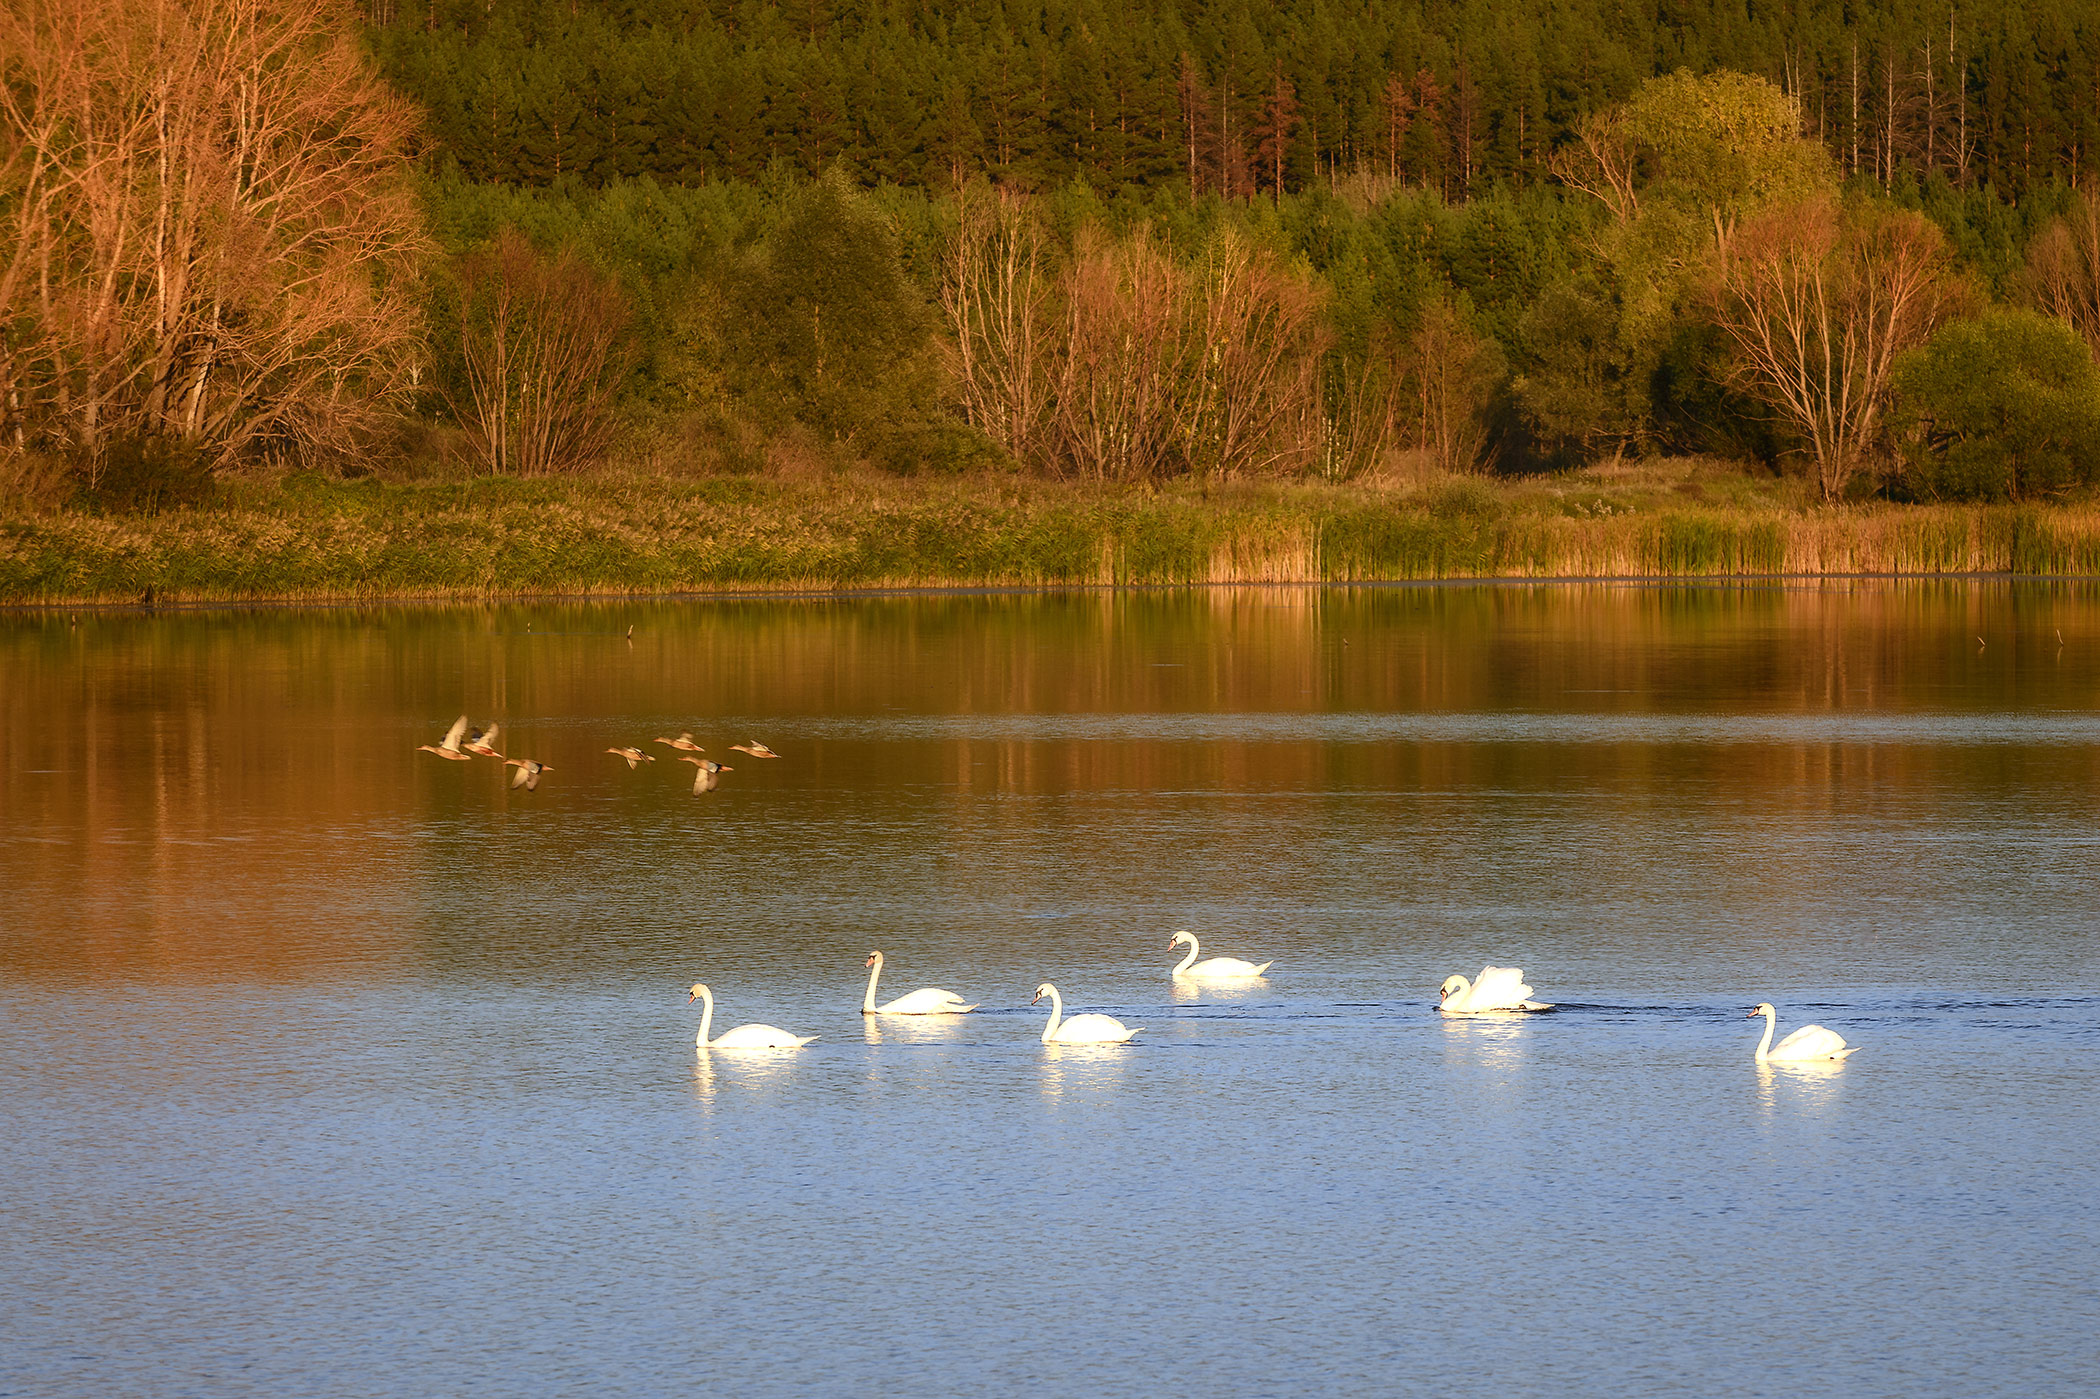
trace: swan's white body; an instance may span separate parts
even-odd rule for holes
[[[1215,957],[1198,961],[1199,945],[1195,935],[1185,930],[1175,934],[1169,945],[1169,950],[1186,940],[1189,950],[1183,961],[1173,968],[1171,975],[1179,979],[1206,981],[1244,980],[1262,976],[1273,961],[1256,964],[1238,958]]]
[[[1756,1062],[1799,1062],[1842,1059],[1855,1052],[1857,1047],[1848,1046],[1841,1036],[1821,1026],[1809,1025],[1796,1029],[1774,1046],[1772,1040],[1776,1025],[1776,1009],[1769,1003],[1761,1003],[1746,1015],[1746,1019],[1763,1015],[1768,1023],[1755,1055]]]
[[[1553,1009],[1551,1005],[1531,1000],[1532,988],[1524,983],[1522,969],[1484,966],[1477,979],[1469,982],[1464,976],[1452,975],[1441,986],[1440,1008],[1443,1012],[1466,1014],[1511,1011],[1544,1011]]]
[[[1125,1043],[1144,1028],[1129,1028],[1110,1016],[1093,1013],[1077,1015],[1068,1020],[1062,1020],[1061,996],[1053,985],[1045,982],[1037,988],[1031,1006],[1047,995],[1052,1001],[1052,1012],[1041,1038],[1044,1043],[1067,1044],[1100,1044]]]
[[[976,1008],[975,1004],[965,1004],[955,993],[939,988],[922,988],[892,1001],[878,1008],[875,1002],[876,986],[884,964],[884,955],[879,951],[871,951],[866,963],[870,971],[862,1011],[863,1015],[925,1015],[964,1014]]]
[[[763,1024],[750,1024],[734,1027],[711,1041],[709,1037],[713,1008],[711,990],[702,983],[690,987],[689,1002],[696,997],[704,1003],[703,1018],[696,1037],[696,1048],[702,1051],[713,1049],[737,1050],[744,1049],[796,1049],[814,1040],[817,1036],[799,1037],[777,1027]]]

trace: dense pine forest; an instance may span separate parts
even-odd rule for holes
[[[1547,181],[1551,157],[1584,116],[1626,99],[1643,79],[1681,69],[1759,74],[1798,100],[1805,130],[1831,149],[1842,172],[1890,184],[1905,173],[2017,197],[2041,185],[2091,180],[2100,169],[2100,10],[2082,0],[2016,0],[1994,5],[1820,0],[1554,0],[1411,0],[1382,6],[1338,0],[1189,0],[1108,5],[1097,0],[881,4],[831,0],[365,0],[384,72],[426,109],[437,148],[471,181],[604,184],[641,175],[677,184],[756,178],[778,161],[812,175],[841,160],[863,179],[941,189],[980,173],[1017,188],[1175,186],[1233,197],[1301,190],[1366,170],[1455,199]]]

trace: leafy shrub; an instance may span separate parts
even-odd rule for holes
[[[895,232],[874,202],[834,171],[799,192],[782,223],[766,238],[758,265],[726,307],[735,318],[725,337],[758,404],[792,416],[835,441],[856,443],[897,466],[909,464],[896,449],[935,413],[931,353],[932,309],[922,290],[905,275]]]
[[[2018,499],[2060,492],[2100,475],[2100,369],[2082,338],[2063,321],[2026,310],[1998,310],[1947,325],[1924,345],[1901,356],[1894,375],[1895,405],[1891,426],[1903,456],[1904,483],[1912,493],[1926,497],[1975,500]]]
[[[193,508],[210,502],[216,490],[216,477],[208,457],[195,446],[176,439],[155,436],[114,440],[96,465],[84,474],[86,500],[94,507],[116,513],[151,515],[165,509]]]

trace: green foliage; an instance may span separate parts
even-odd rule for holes
[[[1527,313],[1517,333],[1528,350],[1524,367],[1513,387],[1521,412],[1548,460],[1576,466],[1608,451],[1621,451],[1642,433],[1648,411],[1647,355],[1622,332],[1625,319],[1617,295],[1617,285],[1608,268],[1549,287]]]
[[[2100,371],[2083,339],[2061,320],[2026,311],[1997,310],[1949,325],[1899,362],[1895,378],[1899,439],[1906,443],[1905,476],[1912,489],[1928,497],[1973,500],[2019,499],[2059,493],[2100,474]]]
[[[1681,69],[1643,84],[1624,107],[1626,128],[1652,166],[1652,177],[1643,199],[1684,205],[1726,223],[1773,203],[1792,203],[1835,191],[1834,163],[1822,145],[1801,135],[1800,109],[1778,87],[1755,75],[1722,70],[1699,76]]]
[[[210,503],[216,491],[216,478],[209,457],[193,445],[172,437],[122,438],[110,443],[100,460],[83,472],[83,501],[93,510],[113,513],[151,515],[164,510],[195,508]]]
[[[1896,167],[2020,196],[2091,165],[2100,146],[2100,35],[2083,0],[1930,9],[1886,0],[1748,8],[1739,0],[1675,0],[1667,7],[1570,0],[1545,8],[1512,0],[1410,0],[1388,5],[1286,0],[1253,11],[1239,0],[1151,0],[1107,9],[1091,0],[895,6],[848,0],[784,7],[733,5],[714,0],[419,0],[387,5],[372,42],[390,79],[427,107],[436,148],[471,179],[514,184],[756,181],[776,161],[810,176],[842,160],[866,183],[948,188],[979,173],[1039,193],[1080,181],[1106,198],[1165,185],[1253,194],[1257,149],[1281,127],[1287,138],[1286,190],[1305,190],[1357,169],[1461,198],[1541,181],[1548,159],[1585,115],[1622,101],[1658,72],[1781,74],[1850,173],[1889,179],[1884,136],[1896,126]],[[1776,129],[1754,97],[1708,88],[1691,94],[1711,119],[1752,138]],[[1397,126],[1387,99],[1397,90],[1408,104]],[[1276,103],[1277,77],[1295,97]]]
[[[1408,391],[1407,351],[1431,307],[1459,303],[1516,377],[1496,398],[1494,458],[1503,468],[1573,464],[1626,452],[1697,451],[1774,459],[1771,428],[1729,387],[1701,311],[1705,262],[1718,225],[1768,200],[1833,178],[1823,147],[1787,135],[1788,100],[1760,78],[1680,72],[1637,86],[1631,68],[1587,90],[1633,92],[1623,120],[1641,145],[1639,217],[1616,225],[1600,203],[1538,181],[1546,152],[1528,137],[1522,161],[1493,118],[1487,147],[1514,162],[1506,183],[1479,181],[1463,201],[1434,188],[1344,176],[1255,201],[1189,192],[1176,178],[1108,182],[1073,164],[1030,199],[1057,262],[1087,228],[1116,238],[1142,229],[1186,263],[1225,233],[1310,271],[1319,285],[1330,348],[1320,370],[1323,404],[1336,433],[1359,436]],[[686,443],[700,461],[756,470],[785,434],[818,444],[817,456],[936,471],[997,464],[998,452],[938,406],[942,325],[933,308],[957,227],[959,200],[922,184],[868,182],[875,167],[855,159],[811,179],[798,158],[758,161],[747,177],[678,183],[674,173],[588,176],[570,170],[544,183],[476,183],[457,164],[425,181],[432,226],[449,252],[473,252],[514,226],[545,252],[568,247],[623,286],[642,358],[621,408],[625,421],[650,442]],[[2019,205],[1938,172],[1913,182],[1899,170],[1891,199],[1927,211],[1985,284],[2010,297],[2028,239],[2063,203],[2057,192],[2033,188]],[[437,386],[457,389],[448,282],[440,266],[427,281]],[[478,45],[511,42],[466,11],[440,5],[440,39],[447,16]],[[528,5],[510,12],[519,34],[556,35],[567,19]],[[584,0],[581,14],[608,34],[628,22]],[[1339,478],[1367,467],[1363,453],[1313,468]],[[975,106],[970,120],[993,142],[998,124]],[[390,29],[381,42],[415,47],[425,38]],[[1367,159],[1371,133],[1358,132],[1357,160]],[[1295,78],[1313,120],[1312,88]],[[713,22],[694,9],[691,34]]]
[[[934,417],[933,312],[921,287],[906,277],[893,228],[871,201],[835,172],[803,189],[761,247],[727,308],[734,320],[723,340],[737,354],[747,390],[761,403],[843,443],[856,440],[892,465],[910,465],[910,453]]]
[[[1663,432],[1682,438],[1684,424],[1668,416],[1691,399],[1681,379],[1689,363],[1684,332],[1719,240],[1747,214],[1835,189],[1835,171],[1824,147],[1800,136],[1796,103],[1763,78],[1724,70],[1699,76],[1682,69],[1644,82],[1627,103],[1593,121],[1585,148],[1567,152],[1557,170],[1612,204],[1613,221],[1586,242],[1589,260],[1530,306],[1518,335],[1526,351],[1515,393],[1528,426],[1552,458],[1577,461],[1652,443]]]

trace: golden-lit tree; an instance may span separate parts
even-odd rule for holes
[[[2040,309],[2068,321],[2084,338],[2096,356],[2100,356],[2100,198],[2088,190],[2073,193],[2068,217],[2056,221],[2032,242],[2029,252],[2028,277],[2031,292]]]
[[[952,397],[968,419],[1032,470],[1094,479],[1141,480],[1181,474],[1226,477],[1294,469],[1312,463],[1322,446],[1320,359],[1328,340],[1311,280],[1233,234],[1220,234],[1189,267],[1143,231],[1119,238],[1083,229],[1062,268],[1053,274],[1041,230],[1022,209],[1002,209],[966,208],[941,297],[954,341],[948,352]]]
[[[1189,468],[1206,475],[1233,476],[1294,469],[1310,460],[1316,443],[1293,426],[1317,411],[1320,395],[1317,367],[1331,337],[1321,322],[1321,300],[1310,280],[1232,232],[1215,235],[1198,266],[1184,356],[1189,371],[1181,397],[1181,435]]]
[[[1831,200],[1775,208],[1744,222],[1722,246],[1712,299],[1714,320],[1731,342],[1740,383],[1805,441],[1816,463],[1823,498],[1836,499],[1875,449],[1896,356],[1925,341],[1959,304],[1965,289],[1950,271],[1944,238],[1930,221],[1913,212],[1867,207],[1842,210]]]
[[[1037,462],[1045,450],[1054,418],[1057,352],[1052,310],[1055,283],[1041,222],[1013,196],[966,191],[962,199],[960,228],[941,289],[941,304],[954,338],[944,346],[955,403],[965,419],[1021,462]]]
[[[222,464],[254,449],[324,453],[348,449],[418,374],[418,327],[410,285],[423,232],[405,161],[415,118],[372,72],[357,39],[354,13],[341,0],[7,0],[0,20],[0,403],[8,449],[54,448],[96,467],[116,443],[170,441]]]
[[[542,257],[515,230],[506,230],[489,251],[462,260],[461,344],[467,394],[458,411],[487,467],[500,474],[543,475],[596,463],[610,444],[616,424],[612,401],[631,363],[626,333],[630,315],[624,295],[612,281],[588,268],[572,252]]]
[[[1406,380],[1416,407],[1417,445],[1440,470],[1449,473],[1471,472],[1482,463],[1488,440],[1486,416],[1490,394],[1503,375],[1502,359],[1492,343],[1474,331],[1459,309],[1441,298],[1428,305],[1405,350]]]

